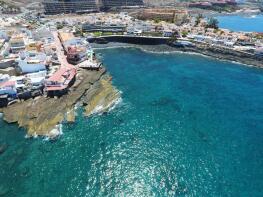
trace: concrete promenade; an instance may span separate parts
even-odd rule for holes
[[[57,54],[59,62],[60,60],[61,66],[61,67],[65,67],[70,68],[74,67],[73,65],[68,63],[66,56],[64,52],[64,49],[60,40],[58,36],[58,32],[57,31],[53,31],[55,32],[52,32],[54,37],[54,39],[56,46]]]

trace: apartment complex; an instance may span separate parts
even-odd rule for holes
[[[143,0],[44,0],[43,5],[44,3],[44,9],[46,14],[50,14],[71,13],[87,13],[96,12],[102,10],[106,10],[117,7],[125,7],[142,6],[143,4]]]
[[[130,7],[139,6],[143,6],[143,0],[101,0],[102,6],[102,8],[108,10],[106,9],[110,9],[114,7]]]

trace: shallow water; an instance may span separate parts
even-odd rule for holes
[[[42,139],[24,140],[24,130],[18,130],[15,125],[9,126],[2,122],[0,124],[0,139],[9,144],[7,151],[0,156],[0,195],[2,190],[9,196],[151,196],[262,196],[263,180],[263,137],[263,71],[228,62],[224,62],[196,55],[178,54],[160,54],[146,53],[134,48],[130,49],[105,49],[98,52],[112,76],[114,85],[122,91],[122,103],[107,115],[97,116],[88,119],[83,117],[81,109],[74,125],[63,124],[63,136],[56,142],[43,141]]]
[[[235,15],[229,15],[225,16],[218,16],[217,18],[219,21],[219,27],[229,29],[235,31],[255,32],[263,32],[263,15],[242,16]]]

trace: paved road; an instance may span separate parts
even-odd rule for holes
[[[63,47],[62,46],[62,42],[61,44],[59,37],[58,38],[58,33],[59,32],[56,31],[52,32],[54,37],[55,44],[57,49],[57,54],[59,62],[60,60],[61,66],[62,67],[68,67],[70,68],[75,67],[73,65],[68,63],[67,60],[66,56],[65,56]]]

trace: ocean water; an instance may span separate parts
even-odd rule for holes
[[[219,27],[229,29],[235,31],[255,32],[263,32],[263,15],[242,16],[237,15],[228,15],[224,16],[218,16],[217,18],[219,22]]]
[[[0,156],[0,196],[38,196],[42,197],[57,196],[131,196],[135,197],[154,196],[160,197],[171,196],[246,196],[261,197],[263,192],[263,81],[263,70],[253,68],[196,55],[184,54],[159,54],[147,53],[135,48],[127,49],[120,48],[101,50],[97,52],[113,77],[113,84],[122,91],[122,102],[110,113],[90,118],[83,118],[81,109],[78,110],[78,116],[75,124],[63,124],[63,135],[55,142],[46,141],[42,139],[24,139],[25,131],[21,129],[17,129],[16,125],[10,125],[0,122],[0,141],[9,144],[7,151]]]

